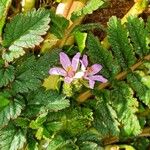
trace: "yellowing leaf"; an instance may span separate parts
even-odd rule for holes
[[[60,81],[61,81],[59,76],[53,75],[50,76],[44,80],[43,86],[48,90],[51,90],[49,89],[54,90],[59,90],[60,85]]]

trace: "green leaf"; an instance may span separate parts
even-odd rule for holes
[[[87,37],[87,33],[83,33],[78,31],[79,32],[76,32],[74,33],[75,39],[79,49],[80,53],[82,53],[85,47]]]
[[[120,20],[115,17],[111,17],[108,24],[108,39],[111,45],[113,53],[114,53],[116,60],[117,58],[118,64],[120,64],[123,69],[126,69],[130,67],[134,64],[136,59],[135,58],[132,47],[131,46],[128,39],[127,30],[123,27],[125,26],[121,25],[121,20]]]
[[[133,92],[131,88],[126,84],[123,82],[119,82],[115,84],[114,88],[115,89],[111,91],[111,101],[113,109],[114,110],[115,110],[117,114],[117,118],[121,125],[121,133],[122,137],[135,136],[141,133],[141,129],[139,121],[135,113],[138,111],[138,101],[133,96]]]
[[[118,122],[117,115],[115,111],[109,103],[109,101],[111,97],[110,93],[109,91],[105,91],[101,93],[97,93],[96,96],[96,100],[97,100],[95,104],[93,106],[95,112],[94,117],[94,121],[93,125],[102,136],[104,138],[109,136],[110,135],[115,136],[119,136],[120,131],[119,127],[120,123]]]
[[[6,86],[15,79],[15,68],[12,66],[10,65],[6,68],[1,68],[0,71],[0,87]]]
[[[150,17],[148,17],[147,22],[147,26],[146,27],[149,33],[150,31]],[[149,36],[149,38],[150,38],[150,37]]]
[[[7,106],[9,103],[10,102],[8,98],[9,97],[9,93],[5,92],[5,93],[0,92],[0,109],[3,107]]]
[[[94,37],[94,35],[90,34],[89,34],[87,38],[87,47],[89,51],[88,52],[90,59],[92,62],[93,63],[98,63],[102,65],[103,66],[103,70],[102,68],[101,73],[107,78],[113,78],[119,71],[120,70],[118,65],[117,64],[114,60],[112,55],[111,52],[104,48],[102,46],[98,39],[99,38]]]
[[[34,96],[34,98],[29,99],[29,103],[27,104],[31,105],[35,105],[35,107],[39,105],[41,105],[45,108],[45,112],[47,110],[52,111],[56,111],[64,109],[68,107],[69,107],[70,103],[69,105],[69,101],[70,100],[66,99],[66,97],[57,93],[58,92],[47,90],[46,92],[44,89],[40,89],[37,91],[35,91]]]
[[[97,146],[99,145],[93,142],[85,141],[87,142],[85,142],[80,145],[80,150],[100,150],[100,147]]]
[[[67,133],[72,136],[76,136],[81,134],[88,130],[88,128],[91,124],[93,120],[93,113],[91,109],[87,108],[82,108],[78,107],[74,108],[75,107],[70,107],[66,113],[66,118],[64,118],[66,130]]]
[[[65,30],[65,28],[66,30],[69,25],[69,21],[65,18],[61,16],[57,15],[53,12],[51,11],[50,15],[51,19],[51,22],[50,26],[51,24],[50,32],[54,34],[57,38],[62,39],[64,35]]]
[[[134,16],[130,17],[129,17],[127,22],[127,26],[129,31],[129,35],[131,38],[132,43],[133,41],[134,50],[135,48],[135,53],[139,55],[141,58],[146,55],[150,52],[150,50],[148,50],[147,43],[148,32],[147,31],[145,28],[145,24],[142,18],[132,17]]]
[[[29,71],[26,71],[18,76],[16,78],[13,84],[12,83],[12,88],[14,92],[19,93],[26,93],[30,91],[35,90],[39,87],[41,86],[41,82],[35,74],[30,71],[32,70],[27,70]]]
[[[46,113],[41,114],[35,119],[37,120],[32,120],[30,124],[30,128],[35,129],[37,129],[43,126],[41,125],[46,121],[47,117],[46,119],[47,115],[47,111]]]
[[[47,150],[55,150],[60,149],[68,143],[69,142],[64,139],[62,138],[64,137],[58,136],[56,137],[50,141],[49,146],[48,144]]]
[[[16,78],[14,82],[12,84],[13,91],[17,93],[25,93],[29,92],[34,91],[42,85],[41,79],[42,80],[48,76],[49,75],[48,72],[49,69],[58,62],[58,60],[59,54],[58,56],[59,50],[55,50],[54,52],[46,53],[44,54],[46,55],[40,56],[40,57],[36,59],[35,56],[32,55],[30,56],[27,55],[23,60],[18,61],[15,65],[17,71],[16,72]]]
[[[43,40],[42,35],[46,34],[46,32],[49,28],[49,25],[48,25],[50,21],[49,15],[49,11],[42,9],[37,10],[37,12],[34,8],[32,11],[25,13],[23,13],[19,14],[12,19],[11,22],[6,25],[3,43],[4,48],[5,47],[9,47],[8,51],[7,52],[3,54],[3,59],[9,62],[12,61],[13,61],[14,58],[17,58],[25,54],[24,48],[33,48],[36,46],[34,45],[39,45]]]
[[[127,80],[128,82],[132,88],[136,93],[136,96],[139,97],[140,100],[150,108],[150,87],[149,87],[145,85],[144,84],[142,81],[143,78],[145,78],[141,76],[137,73],[130,73],[129,75],[128,73]],[[149,82],[150,82],[150,78],[149,80],[146,80],[146,85],[148,81]]]
[[[18,118],[14,120],[15,125],[23,128],[27,128],[29,124],[29,122],[30,120],[26,118],[20,117],[18,117]]]
[[[21,98],[18,97],[18,99],[15,98],[14,100],[8,100],[10,101],[8,105],[0,109],[0,128],[6,125],[7,125],[11,118],[12,119],[16,119],[21,113],[21,112],[24,107],[24,103],[23,103]]]
[[[15,150],[22,149],[26,141],[26,132],[20,129],[15,128],[15,126],[14,126],[10,124],[10,125],[5,128],[1,129],[0,132],[0,149],[3,150]]]
[[[73,21],[80,17],[82,17],[88,14],[92,14],[93,12],[94,11],[104,6],[105,2],[104,0],[89,0],[86,5],[85,7],[84,7],[80,10],[73,12],[72,16],[71,17],[71,18]]]
[[[12,0],[0,0],[0,35],[1,37],[3,27],[5,23],[5,21],[7,14],[8,10]],[[0,42],[1,44],[1,40]]]

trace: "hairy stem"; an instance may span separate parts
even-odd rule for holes
[[[124,24],[127,20],[128,17],[132,15],[133,16],[137,16],[141,14],[142,12],[143,14],[143,11],[147,8],[148,4],[148,0],[136,0],[135,4],[131,7],[131,8],[124,16],[121,20],[121,23]],[[104,47],[108,49],[110,48],[110,43],[109,45],[108,39],[106,36],[102,42],[101,42],[103,46]]]
[[[143,60],[140,60],[135,64],[131,67],[130,66],[130,70],[126,71],[124,71],[118,74],[115,78],[115,79],[120,80],[124,79],[128,73],[133,71],[137,69],[140,65],[142,65],[145,60],[146,60],[150,61],[150,54],[146,56],[145,56]],[[78,102],[81,103],[82,103],[92,96],[92,94],[91,90],[89,90],[85,92],[80,94],[78,98],[77,99]],[[100,90],[105,88],[109,86],[110,84],[110,82],[106,82],[108,83],[103,83],[98,86],[97,89]]]

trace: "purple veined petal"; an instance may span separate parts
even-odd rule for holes
[[[83,77],[84,76],[84,72],[82,71],[78,72],[77,72],[73,78],[78,79]]]
[[[65,82],[70,84],[73,80],[73,78],[67,77],[65,77],[64,80]]]
[[[67,68],[71,66],[71,62],[68,56],[66,56],[68,55],[63,52],[60,52],[60,62],[65,70],[67,70]]]
[[[102,68],[103,67],[99,64],[95,64],[90,67],[89,75],[94,75],[99,72]]]
[[[65,70],[61,68],[57,67],[53,68],[52,67],[49,71],[49,74],[52,75],[57,75],[66,76],[67,74]]]
[[[87,55],[83,55],[83,57],[81,61],[81,65],[82,63],[81,68],[82,70],[86,70],[87,66],[88,66],[88,62]]]
[[[100,75],[97,75],[89,77],[89,80],[99,81],[103,83],[106,83],[108,80],[102,76]]]
[[[94,88],[95,82],[96,81],[90,80],[89,81],[89,86],[92,90]]]
[[[80,53],[78,53],[73,57],[72,61],[72,65],[73,71],[77,72],[76,71],[79,65],[80,57],[81,56]]]

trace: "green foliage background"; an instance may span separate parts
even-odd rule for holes
[[[63,50],[67,52],[71,56],[78,51],[78,47],[74,45],[68,48],[60,49],[59,48],[53,49],[43,54],[39,53],[34,53],[33,49],[41,43],[44,39],[43,35],[51,32],[59,39],[63,39],[64,33],[70,23],[65,18],[55,15],[53,11],[49,11],[43,8],[36,10],[34,9],[26,13],[20,13],[13,17],[10,22],[0,24],[0,26],[3,30],[2,34],[0,66],[0,150],[17,150],[21,149],[30,150],[38,150],[42,149],[49,150],[99,150],[109,148],[105,146],[110,144],[114,140],[120,147],[128,149],[146,150],[150,144],[150,139],[148,138],[150,134],[150,67],[150,18],[146,22],[141,18],[134,16],[129,17],[126,24],[122,25],[120,19],[112,16],[108,22],[107,35],[111,47],[108,51],[100,42],[98,38],[91,33],[89,29],[100,28],[97,24],[90,24],[77,27],[73,32],[87,32],[87,37],[84,52],[88,55],[91,63],[100,63],[103,67],[101,74],[108,79],[109,84],[102,89],[100,85],[91,91],[93,96],[85,102],[81,104],[78,103],[77,98],[80,93],[84,92],[86,88],[81,89],[75,93],[74,88],[70,89],[74,92],[71,97],[67,97],[63,92],[62,85],[59,90],[46,90],[43,86],[44,79],[49,76],[48,71],[53,66],[59,65],[59,52]],[[97,9],[96,4],[100,1],[94,2],[91,0],[83,10],[73,14],[74,19],[92,12]],[[8,7],[8,1],[4,1],[0,0],[0,5],[1,11],[6,12],[5,7]]]

